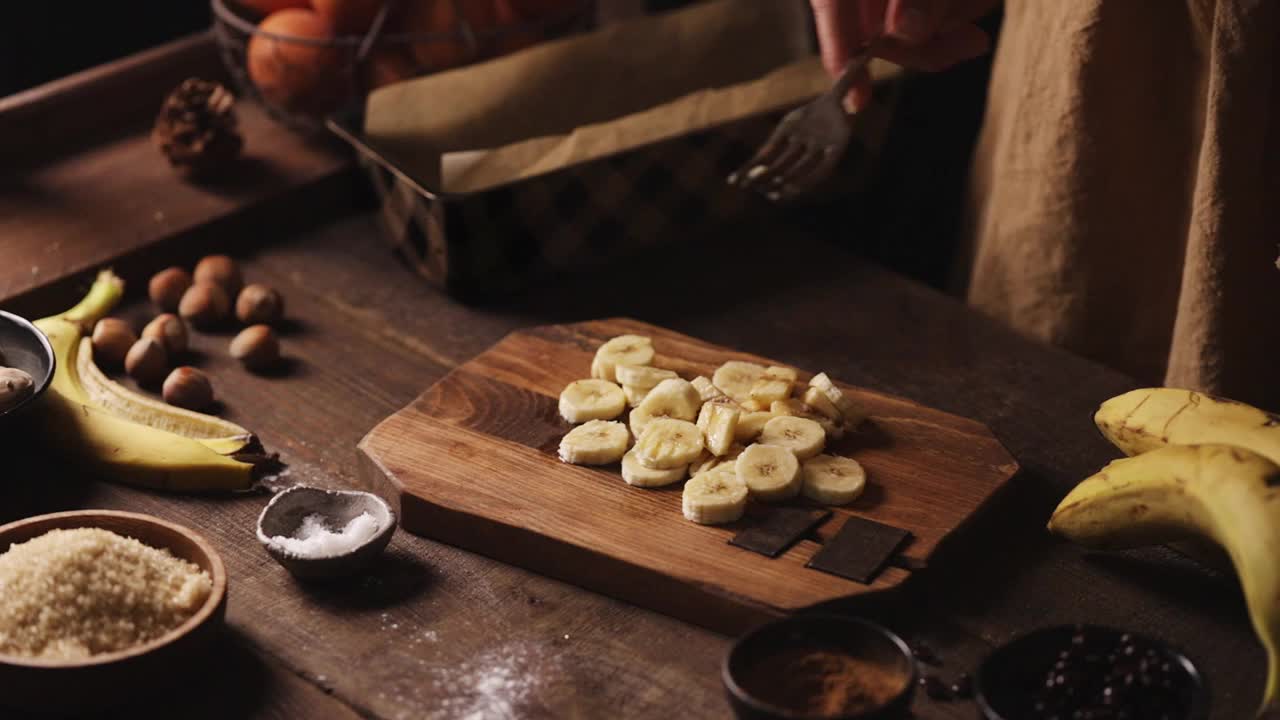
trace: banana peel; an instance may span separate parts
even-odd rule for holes
[[[249,490],[255,483],[259,456],[248,454],[254,436],[243,428],[214,417],[166,406],[115,384],[105,377],[91,377],[96,395],[87,390],[84,377],[97,370],[90,354],[80,358],[87,331],[118,304],[124,293],[124,282],[109,270],[101,271],[85,297],[68,311],[33,323],[48,337],[56,358],[55,375],[35,417],[45,437],[89,468],[115,481],[154,489],[193,492]],[[193,428],[213,429],[210,437],[192,437],[173,431]]]

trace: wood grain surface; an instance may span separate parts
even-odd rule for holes
[[[806,539],[777,559],[746,552],[728,542],[751,518],[717,528],[689,523],[681,513],[680,484],[642,491],[621,482],[616,467],[595,468],[566,465],[556,457],[559,440],[572,426],[558,416],[557,399],[565,384],[588,375],[594,350],[611,337],[633,333],[652,338],[659,354],[654,364],[680,373],[683,377],[710,376],[723,361],[738,360],[773,366],[783,363],[718,346],[632,319],[611,319],[568,325],[541,326],[515,332],[437,382],[411,405],[379,425],[359,445],[375,483],[383,479],[400,506],[402,527],[720,630],[740,631],[763,619],[848,596],[893,588],[907,579],[907,571],[890,567],[867,585],[805,567],[822,545]],[[829,445],[828,452],[854,457],[868,469],[870,489],[849,507],[834,508],[835,516],[819,529],[823,539],[833,536],[853,514],[905,529],[913,535],[901,551],[913,569],[925,567],[932,552],[1018,470],[1016,463],[983,425],[902,399],[856,388],[845,388],[871,416],[860,429]],[[801,383],[813,374],[801,369]]]
[[[1070,487],[1116,455],[1088,421],[1099,401],[1135,386],[1130,378],[1013,334],[955,301],[867,263],[833,243],[863,226],[815,228],[800,214],[695,237],[672,237],[667,245],[585,276],[556,278],[501,304],[465,307],[427,288],[388,254],[373,217],[359,212],[348,195],[299,193],[288,211],[256,213],[248,202],[238,223],[156,230],[155,212],[188,214],[195,191],[151,173],[146,204],[102,186],[128,182],[136,162],[148,175],[145,140],[136,126],[118,132],[118,143],[87,142],[82,168],[74,151],[35,152],[35,166],[75,182],[35,184],[21,164],[0,169],[5,232],[30,228],[26,241],[0,240],[0,306],[36,317],[63,309],[87,287],[86,269],[113,257],[133,292],[120,314],[138,325],[156,312],[137,298],[149,272],[212,248],[229,248],[245,261],[248,279],[276,285],[288,300],[287,371],[268,378],[244,372],[226,356],[227,333],[197,334],[186,361],[210,372],[225,415],[254,429],[290,466],[290,480],[331,487],[360,485],[355,445],[379,421],[414,401],[423,389],[517,328],[624,315],[802,368],[822,368],[844,381],[974,419],[989,426],[1024,468],[977,518],[940,545],[929,567],[893,591],[831,604],[831,610],[875,617],[912,640],[927,642],[945,661],[934,672],[947,679],[973,668],[992,647],[1043,625],[1087,620],[1154,634],[1186,650],[1206,674],[1213,692],[1212,720],[1249,718],[1261,693],[1265,659],[1252,633],[1236,581],[1161,549],[1097,555],[1058,541],[1043,531],[1048,514]],[[0,435],[0,522],[58,510],[107,507],[148,513],[200,530],[226,559],[229,578],[228,630],[178,687],[144,694],[105,718],[289,718],[727,718],[717,667],[732,638],[442,543],[399,532],[382,564],[352,583],[324,586],[299,585],[256,544],[252,528],[266,495],[219,498],[162,495],[115,485],[68,466],[55,442],[6,427]],[[973,719],[973,704],[917,698],[912,715],[923,720]],[[294,145],[282,162],[304,168],[310,151]],[[274,133],[254,129],[248,147],[266,147]],[[138,117],[155,112],[150,100],[133,100]],[[118,202],[131,211],[106,212],[103,202]],[[96,222],[55,217],[80,213]],[[158,237],[164,252],[146,251]]]

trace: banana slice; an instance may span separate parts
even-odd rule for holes
[[[861,495],[865,486],[866,476],[864,468],[855,460],[845,457],[820,454],[804,462],[801,472],[802,476],[802,493],[807,497],[823,504],[832,505],[843,505],[851,502]]]
[[[669,469],[688,465],[697,458],[704,448],[702,433],[695,424],[687,421],[668,418],[655,418],[647,424],[635,447],[636,458],[646,467],[654,469]]]
[[[770,408],[770,404],[754,398],[750,398],[741,404],[742,409],[747,412],[757,412],[768,411]]]
[[[633,408],[637,407],[641,404],[651,388],[641,388],[630,385],[623,385],[622,389],[628,405]]]
[[[663,417],[689,421],[693,421],[697,416],[702,402],[700,396],[690,383],[682,379],[665,379],[647,393],[644,400],[636,407],[654,418]]]
[[[600,465],[618,462],[627,451],[630,438],[626,426],[617,421],[591,420],[571,430],[562,438],[559,448],[559,457],[563,462],[581,465]]]
[[[730,467],[722,466],[712,470],[696,475],[685,484],[682,497],[682,511],[685,518],[698,524],[718,524],[732,522],[739,519],[744,513],[748,496],[748,488]]]
[[[824,373],[820,373],[811,379],[810,385],[819,389],[832,403],[840,412],[845,426],[852,429],[856,428],[866,417],[866,413],[858,406],[857,402],[847,395]]]
[[[727,398],[727,396],[714,385],[711,380],[704,376],[697,376],[690,382],[705,403],[719,398]]]
[[[742,443],[748,443],[754,441],[760,434],[768,421],[776,417],[775,413],[767,411],[749,411],[741,413],[735,431],[735,441]]]
[[[758,364],[741,361],[728,361],[719,367],[713,375],[712,380],[715,386],[738,403],[743,403],[750,399],[752,386],[766,373],[766,368]]]
[[[569,383],[559,396],[559,412],[564,419],[572,423],[580,423],[592,420],[611,420],[622,414],[626,407],[626,398],[621,388],[612,382],[600,379],[584,379]]]
[[[735,438],[736,430],[741,411],[736,408],[722,403],[708,402],[703,404],[698,416],[697,425],[703,433],[705,447],[717,457],[727,453]]]
[[[795,454],[796,458],[803,460],[820,454],[825,446],[826,432],[820,424],[813,420],[807,418],[791,416],[778,416],[767,422],[759,438],[759,443],[787,448]]]
[[[651,389],[665,379],[679,378],[676,372],[647,365],[618,365],[615,369],[617,382],[625,387],[629,385],[645,390]]]
[[[775,501],[788,499],[797,495],[801,488],[800,467],[797,458],[789,449],[774,445],[754,444],[747,447],[736,460],[735,469],[737,476],[748,488],[752,497],[765,501]]]
[[[592,377],[617,382],[616,369],[617,365],[651,365],[654,355],[651,338],[635,335],[622,335],[611,339],[600,345],[593,360],[591,370]]]
[[[633,486],[640,487],[661,487],[681,481],[686,477],[687,465],[668,469],[654,469],[646,467],[640,462],[633,449],[622,456],[621,473],[624,481]]]
[[[718,457],[705,450],[694,463],[691,463],[689,470],[691,476],[725,465],[733,469],[735,461],[745,449],[744,445],[734,443],[724,455]]]
[[[792,398],[783,399],[774,401],[767,407],[773,414],[781,416],[794,416],[803,417],[810,414],[810,409],[803,401]]]
[[[804,404],[817,414],[836,422],[841,422],[843,417],[840,411],[820,389],[812,385],[804,389],[802,397]]]

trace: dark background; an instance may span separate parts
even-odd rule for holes
[[[982,116],[991,60],[984,57],[941,73],[913,75],[906,80],[874,180],[860,197],[798,212],[795,221],[818,225],[824,233],[885,265],[935,287],[947,288],[958,242],[964,187],[970,155]],[[59,3],[42,1],[5,4],[6,18],[0,25],[0,97],[208,28],[211,20],[208,0],[131,0],[113,3],[93,2]],[[686,5],[689,0],[648,0],[651,10],[658,11]],[[998,31],[999,15],[992,15],[985,24],[994,33]]]

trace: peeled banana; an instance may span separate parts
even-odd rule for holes
[[[745,510],[748,494],[747,487],[730,466],[720,466],[710,471],[699,474],[690,479],[685,485],[682,496],[682,512],[686,519],[701,524],[721,524],[735,521],[741,518]]]
[[[657,469],[646,467],[637,457],[634,449],[625,454],[622,459],[621,474],[624,481],[633,486],[640,487],[663,487],[681,481],[686,477],[688,466],[680,466],[664,469]]]
[[[714,386],[737,402],[744,403],[751,399],[751,391],[757,381],[763,377],[766,371],[765,367],[758,364],[742,361],[728,361],[721,365],[714,373],[712,379]]]
[[[630,436],[627,427],[619,422],[600,420],[590,420],[567,433],[561,440],[558,453],[561,460],[567,463],[585,465],[603,465],[619,461],[628,450]]]
[[[1122,548],[1166,542],[1191,537],[1204,537],[1222,546],[1229,555],[1242,584],[1254,629],[1265,647],[1270,664],[1261,711],[1280,709],[1277,694],[1280,688],[1280,574],[1280,486],[1280,466],[1261,454],[1239,446],[1207,444],[1203,445],[1171,445],[1111,463],[1071,491],[1057,508],[1047,525],[1051,531],[1079,543],[1096,548]]]
[[[722,456],[726,454],[734,441],[739,418],[741,414],[740,410],[732,405],[715,402],[705,402],[701,408],[696,425],[703,432],[705,448],[715,456]]]
[[[104,476],[117,481],[166,490],[193,491],[244,490],[255,482],[255,464],[234,458],[254,440],[243,428],[211,417],[157,403],[91,373],[91,358],[80,358],[85,331],[114,307],[123,295],[123,281],[108,270],[100,273],[84,299],[69,311],[34,322],[48,338],[56,356],[55,375],[35,417],[50,442]]]
[[[842,505],[850,503],[860,496],[865,486],[866,474],[861,464],[851,458],[821,454],[804,462],[801,469],[802,481],[802,494],[811,499],[827,505]]]
[[[1165,446],[1204,443],[1223,443],[1252,450],[1280,464],[1280,417],[1246,404],[1183,389],[1165,388],[1148,388],[1131,391],[1104,402],[1096,412],[1094,420],[1100,431],[1118,448],[1129,455],[1135,455]]]
[[[571,382],[562,391],[559,397],[558,408],[562,417],[570,423],[581,423],[593,420],[611,420],[622,414],[626,408],[627,403],[622,389],[611,381],[599,379],[584,379]]]
[[[651,339],[647,337],[634,335],[623,335],[611,339],[602,344],[595,354],[591,368],[592,377],[606,380],[617,383],[616,368],[620,365],[650,365],[654,357],[654,351]]]
[[[669,418],[657,418],[648,423],[643,433],[637,441],[635,448],[636,458],[646,467],[653,469],[669,469],[688,466],[704,449],[703,433],[691,422]]]
[[[826,432],[820,424],[813,420],[800,417],[783,415],[772,418],[765,425],[759,437],[758,443],[782,447],[791,451],[797,459],[803,460],[817,456],[825,447]]]
[[[800,468],[798,460],[789,449],[773,445],[755,444],[749,446],[740,454],[735,462],[735,470],[738,478],[745,484],[753,498],[768,502],[784,500],[794,497],[800,492],[801,486]]]

